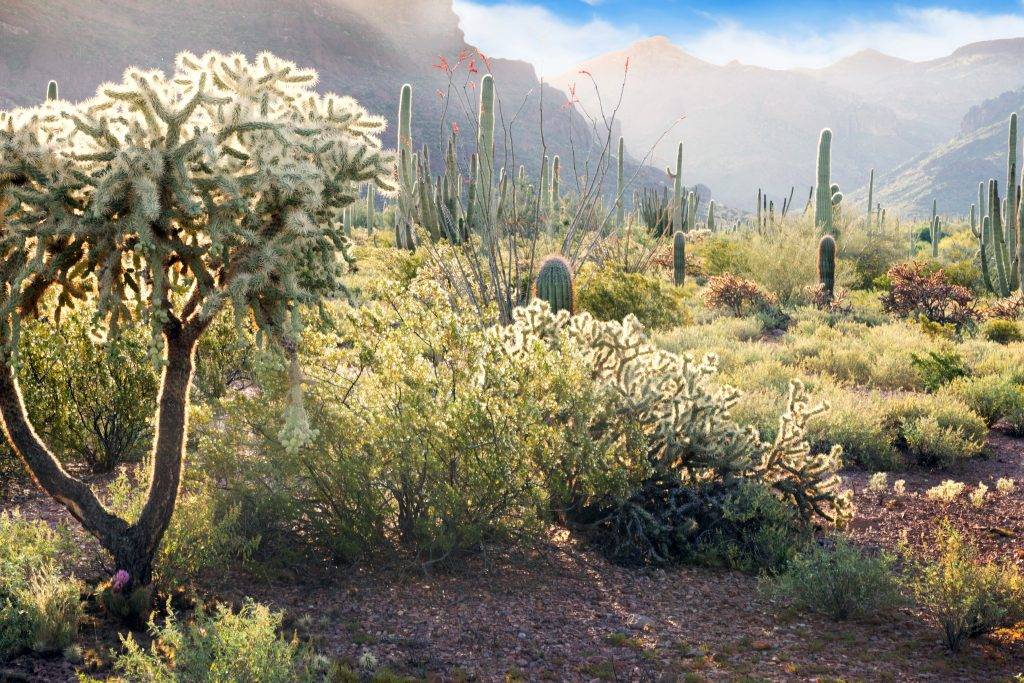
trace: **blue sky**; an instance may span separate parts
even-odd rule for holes
[[[519,58],[533,62],[542,74],[557,74],[588,57],[624,47],[635,40],[652,35],[665,35],[690,53],[719,64],[736,59],[745,63],[778,68],[823,66],[861,49],[872,48],[907,59],[920,60],[941,56],[964,44],[988,39],[1024,36],[1024,6],[1020,0],[988,0],[980,3],[961,0],[913,0],[897,3],[862,0],[834,0],[826,3],[801,0],[758,2],[751,0],[696,2],[688,0],[455,0],[455,7],[468,40],[495,56]]]

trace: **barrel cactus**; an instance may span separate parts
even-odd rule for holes
[[[534,285],[534,297],[547,302],[554,312],[565,310],[571,314],[574,313],[575,299],[571,266],[562,256],[550,256],[543,261]]]

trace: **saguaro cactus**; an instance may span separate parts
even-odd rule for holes
[[[46,98],[48,101],[57,100],[58,98],[58,83],[54,80],[50,80],[47,87],[47,91]]]
[[[835,284],[836,252],[836,243],[833,235],[825,234],[819,242],[818,255],[818,276],[820,285],[830,301],[834,298]]]
[[[548,303],[554,313],[566,309],[571,315],[574,311],[575,301],[571,268],[568,262],[560,256],[554,255],[545,259],[541,266],[534,284],[534,296]]]
[[[366,195],[366,227],[368,234],[372,234],[375,226],[376,206],[376,186],[372,183],[368,183]]]
[[[685,253],[686,243],[685,233],[678,229],[674,234],[673,245],[673,268],[674,282],[676,286],[683,286],[685,279],[685,269],[686,257]]]
[[[867,220],[867,230],[870,235],[873,230],[872,220],[873,202],[874,175],[874,171],[873,167],[870,171],[869,180],[867,214],[866,218]]]
[[[713,232],[715,231],[715,211],[716,205],[714,200],[710,200],[708,207],[708,211],[706,225],[707,230]]]
[[[682,181],[683,143],[679,141],[677,149],[677,157],[675,169],[675,174],[669,171],[669,175],[674,179],[673,189],[672,220],[677,229],[683,229],[686,221],[684,217],[686,208],[684,204],[684,189]]]
[[[817,177],[815,207],[815,225],[819,230],[829,234],[834,233],[833,214],[833,194],[830,173],[830,152],[832,137],[832,131],[827,128],[821,131],[819,142],[817,161]]]

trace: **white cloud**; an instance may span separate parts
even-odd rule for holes
[[[916,61],[941,57],[966,44],[979,41],[1024,36],[1024,16],[1016,14],[984,15],[942,8],[898,8],[894,19],[874,22],[847,21],[833,31],[822,33],[806,28],[796,28],[788,35],[762,32],[748,28],[730,19],[719,21],[715,27],[693,38],[676,40],[688,51],[711,62],[723,63],[736,59],[744,63],[776,68],[825,66],[860,50],[872,48],[893,56]]]
[[[720,65],[733,60],[769,68],[821,67],[863,49],[872,48],[894,56],[917,61],[943,56],[968,43],[994,39],[1024,36],[1024,14],[985,15],[943,8],[905,8],[898,8],[892,19],[869,22],[848,19],[829,32],[806,26],[791,26],[789,30],[766,32],[748,27],[730,18],[706,17],[714,23],[712,27],[695,35],[674,35],[672,40],[693,55]],[[570,69],[585,59],[622,48],[650,33],[667,33],[665,27],[643,32],[638,25],[618,25],[597,17],[576,23],[558,16],[540,5],[514,1],[495,5],[484,5],[472,0],[454,0],[455,9],[468,41],[488,54],[533,62],[540,74],[553,75]],[[602,0],[582,0],[588,4],[596,4]]]
[[[560,18],[549,10],[538,5],[513,2],[487,6],[470,0],[454,0],[454,8],[468,41],[489,56],[521,59],[532,63],[542,75],[553,75],[565,72],[588,58],[625,47],[644,36],[639,27],[632,25],[619,26],[598,18],[576,23]]]

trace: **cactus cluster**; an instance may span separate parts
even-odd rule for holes
[[[454,127],[448,141],[444,174],[432,177],[428,150],[425,145],[418,154],[413,151],[411,123],[412,117],[412,86],[406,83],[401,90],[398,115],[397,170],[399,190],[398,213],[395,229],[396,247],[415,250],[416,242],[415,227],[424,229],[432,241],[446,239],[455,244],[463,242],[473,233],[481,234],[489,223],[485,218],[494,219],[500,214],[507,187],[507,177],[502,169],[496,195],[493,181],[494,161],[495,90],[492,76],[488,74],[481,79],[476,152],[471,155],[469,179],[465,204],[463,204],[463,177],[458,167],[457,154],[457,131]],[[548,199],[551,191],[558,192],[556,180],[554,187],[548,186]]]
[[[1018,183],[1017,162],[1018,137],[1017,132],[1018,118],[1015,112],[1010,116],[1008,128],[1007,179],[1005,200],[1000,199],[998,181],[990,179],[987,184],[979,183],[977,213],[980,220],[974,218],[972,206],[971,228],[979,243],[979,255],[983,280],[989,290],[1003,297],[1020,288],[1024,263],[1024,240],[1020,235],[1021,221],[1020,208],[1021,188]]]

